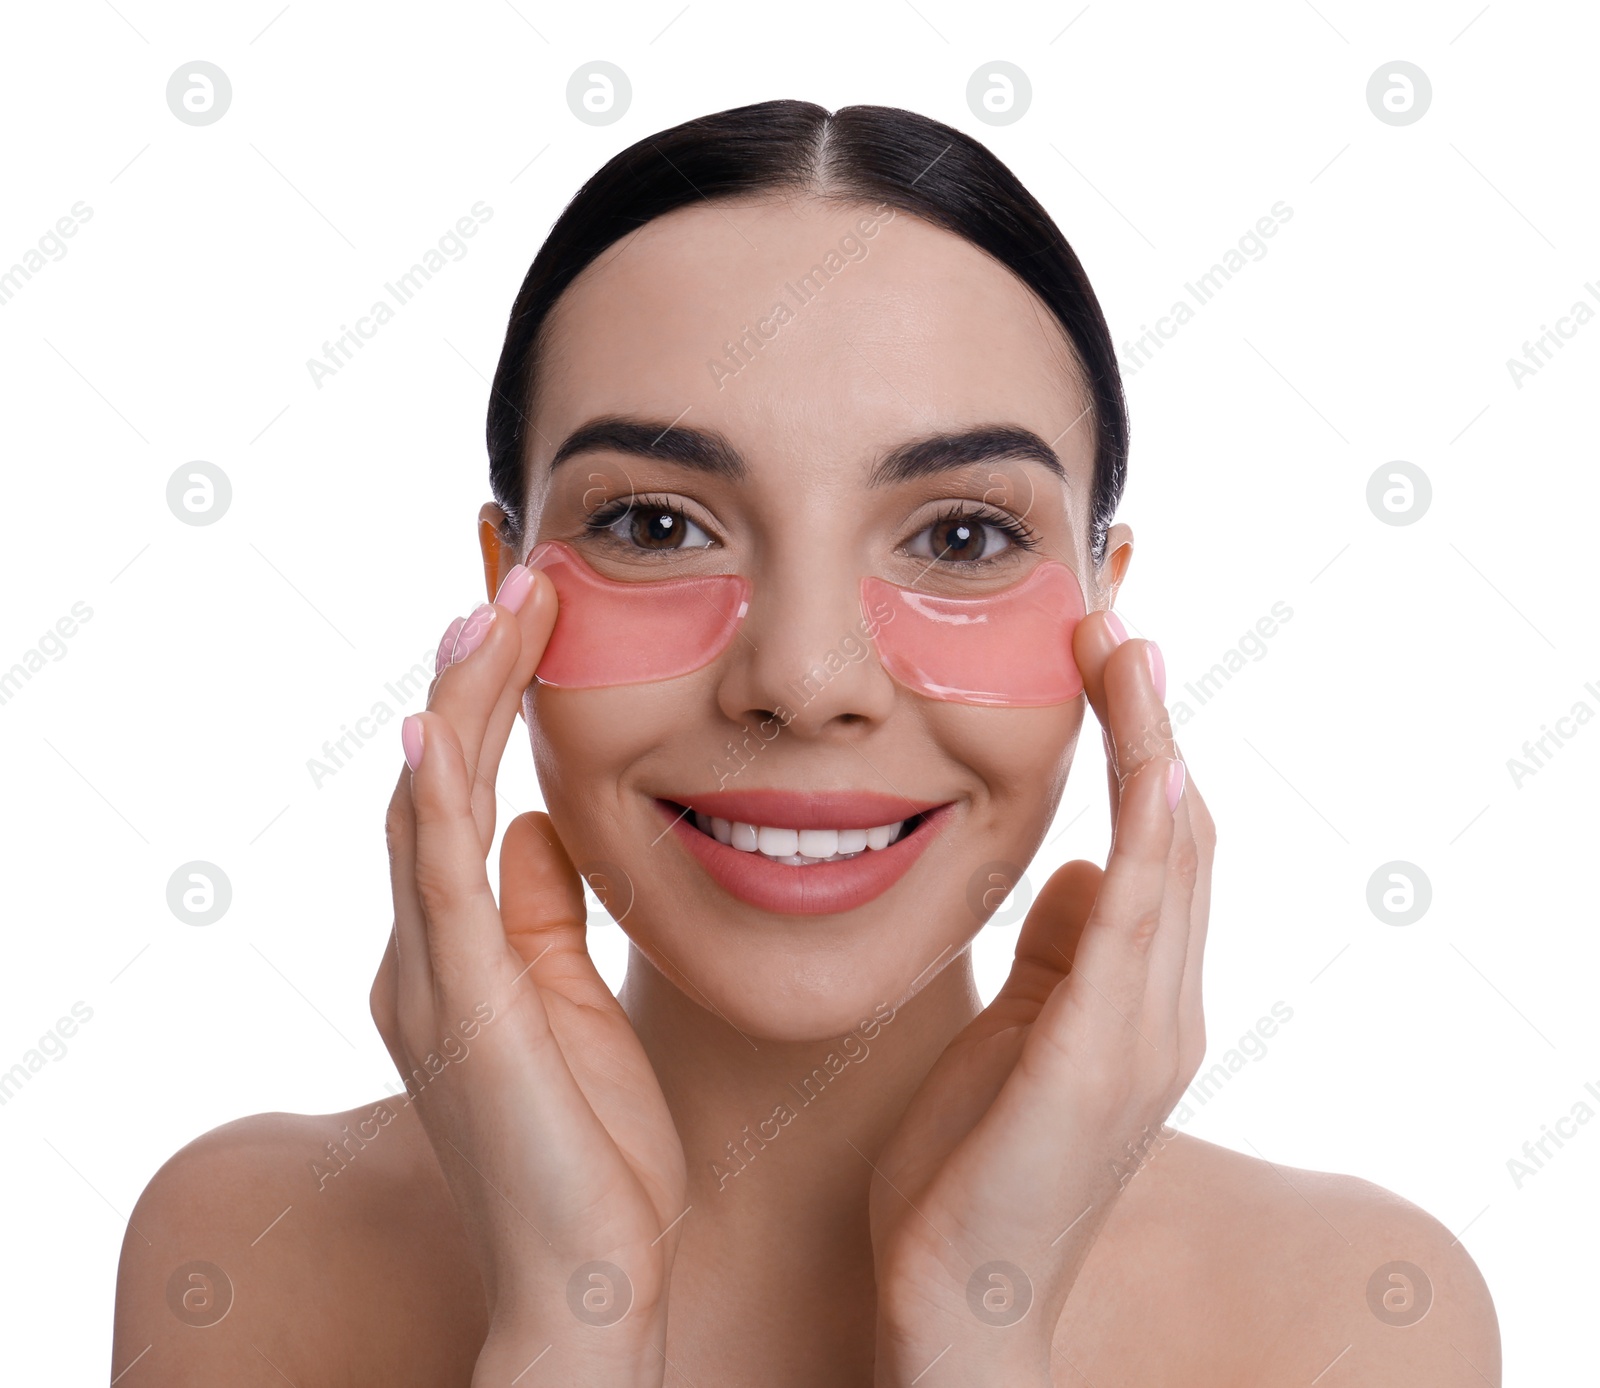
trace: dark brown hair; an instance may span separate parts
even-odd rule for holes
[[[539,367],[541,335],[553,305],[574,279],[606,249],[656,217],[690,204],[769,192],[779,195],[807,193],[907,212],[969,241],[1010,269],[1053,312],[1075,350],[1096,438],[1090,521],[1091,554],[1097,566],[1104,557],[1105,536],[1125,484],[1129,422],[1114,347],[1101,308],[1079,261],[1054,221],[1005,165],[979,141],[940,122],[897,108],[856,104],[833,112],[798,100],[776,100],[705,115],[643,139],[614,156],[580,188],[552,227],[525,278],[513,307],[491,392],[486,432],[493,492],[521,545],[526,501],[526,440]]]

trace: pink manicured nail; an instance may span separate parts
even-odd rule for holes
[[[452,665],[463,661],[477,649],[486,635],[496,614],[494,606],[484,602],[474,609],[458,632],[449,660]]]
[[[406,718],[402,721],[401,738],[403,751],[408,765],[414,773],[420,764],[423,754],[423,727],[421,719],[413,715]]]
[[[1178,801],[1182,793],[1186,780],[1186,763],[1182,760],[1174,760],[1169,768],[1166,785],[1166,792],[1169,811],[1175,812]]]
[[[1157,644],[1152,640],[1147,647],[1147,653],[1152,679],[1159,699],[1164,700],[1166,691],[1166,673],[1164,659]]]
[[[531,591],[534,581],[533,571],[523,564],[518,564],[509,572],[497,591],[494,601],[514,613],[519,611]]]
[[[1128,639],[1128,634],[1122,621],[1114,612],[1106,610],[1106,622],[1116,639],[1116,643],[1120,644]]]
[[[467,619],[463,617],[457,617],[448,626],[436,652],[435,674],[440,673],[447,664],[457,636]]]

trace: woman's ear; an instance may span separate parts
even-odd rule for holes
[[[1108,528],[1103,560],[1099,572],[1102,590],[1106,593],[1106,608],[1114,607],[1117,593],[1125,577],[1133,556],[1133,532],[1127,524],[1117,523]]]
[[[509,519],[503,509],[493,502],[487,502],[481,508],[479,514],[479,541],[483,560],[488,599],[492,601],[510,570],[519,562]]]

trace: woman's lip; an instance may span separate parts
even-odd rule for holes
[[[921,801],[874,791],[837,791],[804,793],[765,789],[697,793],[666,796],[674,803],[711,816],[755,825],[797,829],[864,829],[890,824],[937,809],[946,802]]]
[[[905,875],[942,827],[954,806],[952,801],[924,812],[925,818],[914,830],[883,850],[867,850],[849,860],[800,866],[777,862],[757,852],[739,851],[696,829],[686,814],[659,799],[654,802],[671,823],[671,831],[720,887],[748,905],[782,915],[822,915],[848,912],[882,895]]]

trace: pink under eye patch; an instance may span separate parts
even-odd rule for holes
[[[871,576],[861,579],[862,604],[882,663],[891,676],[910,690],[934,699],[986,706],[1043,706],[1067,702],[1083,691],[1083,681],[1072,655],[1072,634],[1085,613],[1084,594],[1070,567],[1051,560],[1036,567],[1027,579],[1011,588],[983,596],[945,597],[903,588]]]
[[[552,541],[536,547],[525,561],[530,568],[544,569],[553,582],[559,602],[556,623],[535,674],[538,682],[562,688],[591,688],[668,680],[704,667],[725,650],[749,607],[750,582],[740,575],[717,575],[646,582],[618,582],[601,577],[564,542]]]

